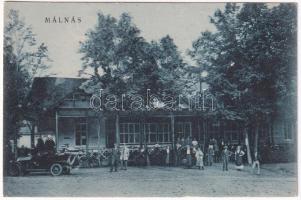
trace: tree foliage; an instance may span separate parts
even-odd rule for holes
[[[14,10],[10,10],[8,14],[4,29],[4,45],[3,49],[4,55],[4,90],[5,94],[4,101],[4,116],[5,132],[7,140],[8,138],[16,136],[18,130],[21,122],[28,111],[28,96],[31,86],[34,77],[38,75],[49,66],[44,63],[50,60],[48,57],[48,51],[46,46],[44,43],[40,44],[37,43],[35,34],[33,32],[31,27],[25,24],[24,20],[20,19],[18,11]]]
[[[275,113],[280,106],[287,106],[288,95],[291,97],[290,102],[296,98],[296,35],[297,31],[296,26],[296,4],[281,4],[275,7],[269,8],[266,4],[260,3],[247,3],[240,6],[233,3],[227,3],[224,11],[217,10],[211,20],[217,30],[216,32],[203,32],[201,36],[193,43],[193,48],[190,52],[190,56],[197,61],[198,65],[204,67],[210,75],[206,78],[211,90],[218,102],[218,107],[217,114],[224,118],[234,120],[241,120],[245,122],[250,122],[266,118],[266,116]]]
[[[178,94],[182,88],[180,82],[181,72],[185,74],[185,64],[182,59],[172,38],[169,36],[164,37],[158,42],[154,41],[148,42],[140,35],[140,31],[132,21],[132,19],[127,13],[123,13],[119,19],[100,13],[98,15],[98,21],[95,27],[87,32],[85,41],[81,43],[80,52],[83,56],[83,71],[88,68],[93,69],[94,73],[90,80],[85,83],[82,87],[87,91],[92,93],[101,88],[108,91],[112,94],[119,95],[127,93],[145,95],[147,89],[151,89],[153,93],[159,96],[165,94]]]

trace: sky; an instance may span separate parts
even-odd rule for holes
[[[23,2],[5,2],[5,14],[11,9],[18,10],[20,15],[24,20],[27,25],[31,25],[39,43],[43,42],[48,46],[49,56],[51,59],[50,67],[45,74],[54,74],[61,77],[76,77],[82,65],[79,52],[79,42],[85,40],[85,33],[95,26],[98,12],[110,15],[117,18],[124,12],[128,12],[133,18],[133,23],[141,30],[141,34],[147,41],[158,40],[168,34],[173,38],[176,45],[177,45],[185,60],[189,61],[189,57],[186,55],[187,49],[191,49],[193,41],[199,37],[201,32],[208,30],[215,31],[214,25],[209,22],[209,16],[212,16],[217,9],[223,9],[226,3],[85,3]],[[66,24],[52,23],[45,23],[45,18],[72,17],[81,17],[81,23]]]

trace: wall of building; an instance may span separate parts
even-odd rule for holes
[[[104,123],[102,119],[101,118],[100,122],[98,118],[88,118],[88,144],[89,148],[97,149],[99,144],[99,147],[104,147],[106,146],[106,142],[105,133],[103,129],[104,125]]]
[[[71,147],[74,147],[75,145],[75,133],[74,118],[60,117],[58,120],[58,144],[57,144],[59,148],[63,145],[67,144]]]
[[[58,124],[58,136],[59,134],[58,146],[60,147],[66,144],[70,147],[74,147],[81,148],[85,149],[86,147],[90,149],[97,149],[99,144],[101,148],[102,147],[105,147],[106,142],[105,139],[105,134],[102,128],[100,128],[104,125],[99,125],[99,121],[98,118],[94,117],[86,117],[87,123],[87,143],[86,141],[87,146],[85,145],[76,145],[75,139],[76,140],[75,128],[78,118],[74,117],[59,117]],[[98,139],[98,135],[99,137],[99,142]]]

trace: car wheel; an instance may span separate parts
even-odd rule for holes
[[[20,176],[21,174],[21,166],[17,163],[13,163],[9,166],[8,173],[10,176]]]
[[[50,170],[51,174],[54,176],[58,176],[62,174],[63,170],[63,169],[62,165],[58,163],[55,163],[51,165]]]

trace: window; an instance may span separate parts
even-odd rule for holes
[[[125,144],[125,143],[127,144],[131,143],[132,144],[136,144],[140,142],[140,128],[139,123],[121,123],[120,126],[120,143]]]
[[[209,137],[218,138],[220,131],[220,124],[217,120],[217,122],[209,121],[207,123],[207,127],[208,135]]]
[[[239,139],[239,135],[238,131],[232,131],[231,134],[231,141],[238,141]]]
[[[189,136],[191,136],[191,122],[177,122],[175,125],[175,132],[177,136],[177,137],[184,138],[182,137],[187,138]]]
[[[157,141],[157,136],[156,138],[157,132],[157,127],[156,125],[158,124],[154,123],[145,123],[144,126],[145,129],[144,130],[145,132],[146,142],[151,143],[156,143]]]
[[[91,97],[87,94],[83,92],[76,92],[72,93],[66,96],[65,99],[67,101],[88,101],[90,98]]]
[[[157,142],[168,142],[172,141],[170,139],[170,135],[169,124],[167,123],[162,123],[158,124],[158,135]]]
[[[170,142],[171,138],[170,137],[170,127],[168,123],[145,123],[144,125],[144,129],[146,138],[146,142],[151,143],[161,143]]]
[[[224,140],[228,141],[232,143],[238,143],[240,141],[241,135],[239,127],[237,123],[232,121],[227,121],[224,128],[225,128],[224,131]]]
[[[294,125],[291,123],[285,122],[287,123],[282,124],[284,125],[284,138],[287,140],[292,140],[292,134],[294,130]]]
[[[87,139],[87,119],[85,118],[78,118],[80,119],[76,119],[75,128],[75,145],[79,146],[82,145],[86,145]]]

